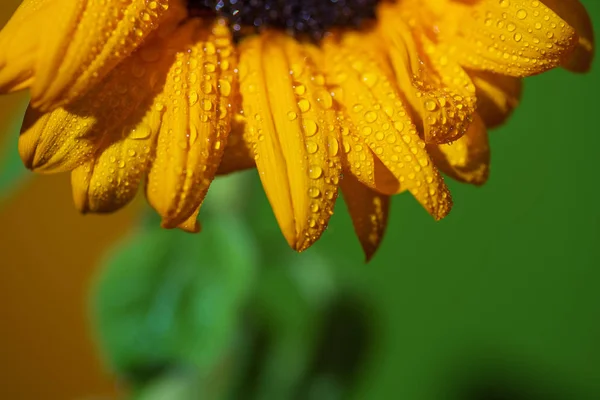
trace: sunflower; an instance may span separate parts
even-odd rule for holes
[[[31,97],[18,147],[26,167],[42,173],[71,172],[75,205],[83,212],[113,212],[132,200],[144,180],[147,200],[162,217],[162,227],[198,231],[197,214],[214,176],[255,166],[283,234],[292,248],[301,252],[317,240],[327,226],[340,188],[364,250],[369,258],[381,242],[387,221],[390,196],[408,190],[436,220],[446,216],[453,203],[441,173],[478,186],[487,179],[490,160],[486,129],[501,124],[519,102],[521,78],[561,66],[578,73],[588,70],[593,54],[593,34],[588,14],[577,0],[219,0],[25,0],[0,34],[0,92],[29,89]]]

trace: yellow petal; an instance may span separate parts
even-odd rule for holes
[[[474,86],[466,72],[455,62],[439,51],[436,46],[422,33],[417,33],[414,38],[410,27],[406,25],[396,7],[382,3],[380,15],[379,28],[387,48],[378,51],[382,54],[387,51],[394,68],[399,87],[418,118],[418,124],[423,127],[424,138],[427,143],[444,143],[454,141],[465,133],[475,109],[476,102]]]
[[[250,38],[241,44],[239,73],[244,112],[247,118],[248,130],[256,149],[256,162],[260,177],[282,231],[291,247],[299,251],[306,249],[319,238],[326,227],[336,199],[340,170],[338,158],[337,124],[331,96],[324,86],[324,77],[314,63],[318,58],[317,50],[308,45],[302,45],[285,35],[271,32],[265,32],[258,37]]]
[[[387,224],[389,212],[389,196],[380,194],[365,186],[360,182],[350,173],[345,173],[340,182],[340,186],[351,217],[356,234],[360,242],[366,257],[366,261],[370,260],[378,248],[384,235]]]
[[[522,95],[523,83],[521,78],[516,78],[484,71],[477,71],[473,70],[468,72],[476,87],[477,99],[477,112],[488,128],[494,128],[504,123],[519,104]]]
[[[60,107],[51,112],[45,114],[31,107],[27,111],[23,125],[19,145],[21,156],[26,166],[38,172],[49,173],[69,171],[89,161],[101,148],[105,148],[118,141],[122,141],[131,136],[141,139],[150,138],[150,131],[146,124],[138,124],[151,108],[153,100],[163,89],[165,78],[174,61],[174,55],[169,53],[168,48],[177,48],[184,38],[180,30],[169,36],[168,40],[156,38],[147,42],[145,46],[134,53],[120,64],[101,82],[80,99],[65,107]],[[136,125],[140,125],[138,129],[132,132]]]
[[[573,28],[538,0],[482,0],[477,2],[466,2],[448,1],[437,28],[438,40],[451,57],[456,59],[463,65],[470,68],[480,69],[517,77],[522,77],[537,74],[557,66],[566,60],[577,44],[577,36]]]
[[[99,148],[94,157],[84,164],[74,169],[71,176],[75,206],[83,213],[91,212],[96,213],[112,212],[122,207],[131,201],[137,193],[141,182],[149,167],[151,160],[151,152],[157,131],[160,124],[161,113],[151,110],[135,125],[123,126],[124,137]]]
[[[102,79],[120,62],[143,43],[146,37],[160,25],[173,26],[185,16],[183,6],[180,1],[168,0],[118,0],[96,1],[70,0],[25,0],[0,34],[0,92],[6,92],[30,87],[32,105],[40,110],[47,111],[70,102],[79,97]]]
[[[212,27],[199,20],[192,20],[185,28],[187,44],[175,56],[176,60],[168,75],[163,94],[158,100],[164,111],[156,146],[156,154],[148,178],[146,193],[149,202],[162,217],[162,227],[174,228],[186,221],[201,204],[215,175],[225,148],[231,120],[230,98],[235,95],[237,88],[234,78],[235,72],[233,44],[225,21],[219,20]]]
[[[98,132],[92,128],[98,126],[97,120],[85,126],[79,124],[84,122],[84,117],[67,111],[61,108],[49,113],[42,113],[30,107],[26,111],[19,143],[19,152],[26,167],[40,173],[52,173],[70,171],[85,162],[92,157],[101,139]],[[112,122],[112,119],[106,119],[105,122]]]
[[[486,182],[489,174],[490,152],[486,127],[481,118],[476,114],[473,121],[466,134],[452,144],[444,144],[436,146],[431,145],[429,149],[434,159],[437,166],[446,174],[457,180],[477,185],[481,185]]]
[[[200,224],[198,220],[198,215],[200,210],[200,206],[188,217],[189,218],[177,226],[179,227],[178,228],[186,232],[192,233],[196,233],[200,232],[201,228]]]
[[[201,22],[196,20],[183,25],[165,41],[157,39],[151,42],[152,57],[148,57],[146,48],[141,49],[121,64],[95,89],[67,110],[60,108],[49,114],[49,120],[57,121],[51,128],[28,130],[21,137],[31,141],[35,137],[40,142],[35,146],[21,146],[34,149],[28,159],[35,160],[37,155],[38,168],[44,171],[68,170],[74,168],[72,179],[75,203],[82,212],[110,212],[123,206],[134,197],[143,178],[150,167],[158,134],[175,108],[169,101],[175,101],[172,82],[182,77],[176,60],[198,42],[195,36]],[[182,109],[192,98],[186,98],[180,93],[178,100]],[[195,211],[193,207],[182,219],[182,223]],[[220,88],[227,90],[226,84]]]
[[[227,143],[217,174],[222,175],[231,173],[255,167],[254,152],[251,134],[247,128],[246,120],[244,116],[235,111],[231,123],[231,130],[227,140]],[[232,101],[234,108],[237,104],[241,104],[241,97]]]
[[[329,69],[334,83],[341,86],[344,94],[339,99],[344,112],[356,129],[356,133],[374,154],[397,179],[401,188],[409,190],[431,215],[437,219],[443,218],[451,209],[451,198],[445,183],[430,159],[425,148],[425,144],[418,135],[416,129],[400,97],[399,92],[393,81],[387,78],[383,68],[366,52],[359,48],[345,47],[332,40],[327,40],[324,44]]]
[[[563,62],[562,66],[574,72],[588,72],[594,57],[594,33],[590,17],[584,7],[579,0],[543,0],[543,3],[550,8],[575,29],[578,36],[578,42],[574,52]]]

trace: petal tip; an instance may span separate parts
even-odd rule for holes
[[[200,223],[196,220],[191,220],[186,221],[176,227],[185,232],[195,234],[200,232],[201,231],[201,227]]]

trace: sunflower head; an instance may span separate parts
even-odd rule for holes
[[[341,188],[357,233],[368,259],[379,246],[387,223],[390,196],[407,191],[436,219],[444,218],[453,204],[442,174],[480,186],[488,178],[490,153],[486,129],[502,124],[519,102],[522,78],[561,66],[576,72],[588,71],[594,53],[593,33],[589,17],[578,0],[345,0],[329,1],[307,0],[25,0],[0,34],[0,92],[28,89],[32,97],[18,146],[26,166],[42,173],[71,172],[75,202],[81,212],[111,212],[128,203],[143,185],[149,203],[161,214],[163,227],[198,231],[197,214],[215,175],[256,167],[284,236],[292,248],[302,252],[317,240],[326,228]]]

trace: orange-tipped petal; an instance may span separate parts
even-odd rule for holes
[[[122,138],[98,149],[95,156],[87,162],[73,170],[71,178],[74,202],[79,211],[83,213],[105,213],[117,210],[129,203],[135,196],[151,162],[151,151],[160,125],[161,113],[151,109],[140,121],[124,128]]]
[[[379,28],[386,45],[379,52],[388,53],[394,69],[398,85],[418,118],[418,125],[422,126],[424,140],[428,143],[447,143],[455,140],[464,134],[470,122],[476,107],[475,88],[468,75],[457,63],[440,52],[437,47],[423,34],[416,30],[414,36],[410,27],[406,24],[395,6],[383,4],[380,14]]]
[[[384,70],[370,54],[358,48],[341,46],[333,41],[326,41],[324,47],[332,76],[337,78],[336,84],[343,88],[344,95],[339,98],[344,112],[356,128],[357,134],[375,155],[395,177],[399,183],[399,188],[409,190],[413,195],[435,219],[441,219],[449,212],[452,204],[450,194],[441,176],[431,161],[425,147],[402,101],[396,86],[386,75]],[[367,74],[377,79],[364,78]]]
[[[67,106],[58,108],[45,114],[30,106],[26,114],[19,142],[19,151],[26,166],[36,172],[49,173],[70,171],[86,163],[108,146],[133,139],[149,150],[152,146],[151,131],[147,122],[141,122],[151,117],[154,99],[163,89],[165,77],[175,61],[168,49],[180,47],[184,39],[180,29],[164,40],[157,38],[151,40],[111,71],[109,75],[80,99]]]
[[[159,101],[164,111],[153,162],[148,178],[146,193],[149,202],[162,217],[162,227],[174,228],[183,223],[195,212],[202,202],[215,175],[225,148],[231,120],[230,97],[235,96],[237,88],[234,78],[235,70],[233,45],[226,23],[220,19],[211,27],[198,20],[192,20],[185,28],[188,44],[176,54],[176,60],[167,77],[163,95]]]
[[[486,127],[481,117],[475,115],[473,121],[466,134],[452,144],[444,144],[436,146],[431,145],[429,149],[438,168],[450,177],[460,181],[477,185],[481,185],[485,183],[489,175],[490,151]]]
[[[191,86],[190,91],[176,91],[174,82],[182,82],[181,70],[178,61],[191,54],[188,50],[205,43],[199,40],[200,33],[211,28],[200,28],[201,21],[193,20],[183,25],[166,40],[152,42],[152,57],[148,57],[143,48],[114,70],[102,84],[73,106],[77,113],[60,108],[49,115],[62,115],[67,126],[77,126],[75,134],[67,135],[72,130],[44,130],[41,137],[54,138],[55,143],[63,143],[61,154],[70,154],[69,149],[85,146],[92,156],[75,161],[68,159],[56,164],[65,169],[69,166],[75,166],[72,176],[73,192],[76,205],[82,212],[110,212],[123,206],[134,197],[153,160],[157,140],[162,147],[166,140],[172,141],[173,146],[180,146],[181,142],[173,132],[169,132],[172,113],[180,114],[176,107],[183,108],[197,100],[191,94],[195,87],[191,79],[185,82]],[[189,212],[179,218],[182,225],[199,206],[199,202],[188,206]],[[190,201],[203,194],[200,187],[187,185],[186,191],[199,190],[186,198]],[[227,84],[220,82],[221,86],[212,88],[212,92],[229,90]],[[211,169],[199,162],[192,167],[198,169],[206,168],[210,174]],[[196,176],[191,168],[186,171],[186,177],[190,179]],[[174,197],[170,191],[171,199],[180,200],[180,192]],[[180,133],[185,137],[187,131],[192,138],[192,129]],[[165,175],[173,172],[163,165]],[[90,111],[91,117],[83,118],[87,113],[81,110]],[[135,73],[147,69],[149,73]],[[214,117],[214,121],[228,120]],[[187,228],[192,229],[191,224],[185,224]],[[213,154],[211,147],[206,153]],[[159,131],[163,136],[160,143]],[[198,127],[198,132],[205,132]],[[174,188],[164,185],[169,190]],[[199,111],[196,116],[201,119]]]
[[[579,0],[542,0],[543,3],[550,8],[570,25],[574,28],[578,36],[578,42],[574,51],[563,62],[562,66],[574,72],[586,72],[590,69],[594,56],[595,45],[594,32],[591,20],[586,10]]]
[[[299,251],[306,249],[319,238],[326,227],[336,199],[340,168],[338,157],[337,124],[331,96],[324,86],[324,78],[315,64],[316,57],[312,53],[318,51],[309,45],[302,45],[286,35],[265,31],[261,36],[248,39],[241,44],[240,71],[240,88],[249,132],[256,150],[256,162],[260,177],[282,231],[291,247]]]
[[[494,128],[504,123],[512,113],[520,102],[523,86],[522,78],[516,78],[484,71],[477,71],[473,70],[468,72],[476,87],[477,99],[477,112],[483,120],[488,128]]]
[[[367,187],[360,182],[350,173],[345,173],[340,182],[340,186],[352,220],[355,231],[363,249],[367,261],[370,260],[378,248],[383,238],[387,224],[390,204],[389,196],[383,195]]]
[[[445,1],[446,5],[443,9],[444,16],[439,17],[439,24],[435,24],[437,37],[444,51],[467,68],[480,69],[517,77],[522,77],[537,74],[558,66],[567,60],[577,44],[578,38],[574,29],[554,12],[538,0],[481,0],[476,2]]]
[[[174,26],[185,17],[185,10],[180,0],[118,0],[96,1],[72,0],[25,0],[0,34],[0,92],[7,92],[31,87],[31,104],[40,110],[47,111],[75,100],[100,81],[119,63],[130,55],[160,25]]]

